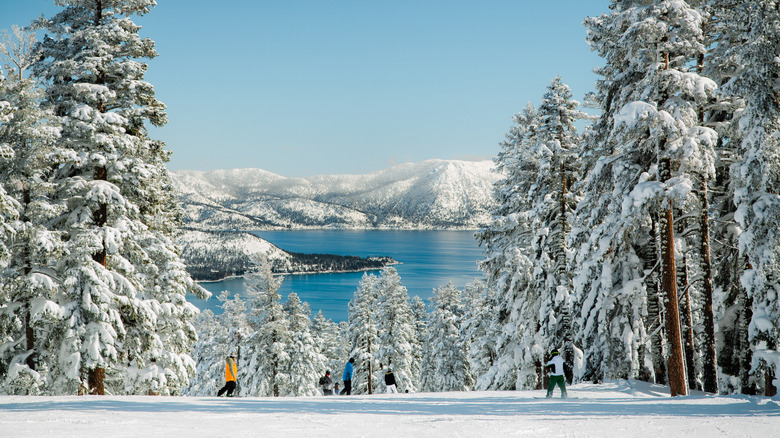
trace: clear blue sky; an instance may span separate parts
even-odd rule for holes
[[[603,63],[587,46],[582,18],[608,12],[608,0],[481,0],[350,0],[160,0],[149,15],[134,20],[142,26],[141,36],[154,40],[160,56],[151,62],[146,79],[155,86],[158,98],[168,106],[169,125],[152,131],[152,137],[163,140],[174,153],[169,168],[203,170],[254,167],[289,176],[372,172],[394,164],[432,159],[488,159],[494,157],[514,115],[529,101],[537,105],[552,77],[560,75],[580,101],[597,80],[591,69]],[[0,29],[26,24],[42,14],[50,17],[60,10],[52,0],[0,0]]]

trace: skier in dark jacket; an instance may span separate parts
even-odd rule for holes
[[[323,395],[333,395],[332,382],[330,375],[331,374],[329,370],[327,370],[324,376],[321,377],[319,383],[322,387]]]
[[[385,378],[384,376],[386,387],[386,393],[398,393],[396,385],[396,381],[391,366],[388,366],[385,372]]]

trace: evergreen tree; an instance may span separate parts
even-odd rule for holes
[[[482,281],[476,281],[467,285],[462,295],[462,299],[464,310],[463,322],[461,326],[461,335],[469,344],[469,367],[475,380],[474,389],[483,390],[489,388],[489,381],[486,385],[481,377],[487,374],[496,361],[497,357],[494,341],[498,335],[494,330],[493,320],[495,301],[494,293]]]
[[[352,390],[353,394],[371,394],[378,389],[377,376],[373,375],[378,372],[374,359],[380,347],[379,343],[378,324],[373,308],[378,297],[377,288],[380,279],[372,274],[364,274],[353,298],[349,303],[348,318],[348,337],[351,348],[350,357],[355,359],[353,371]]]
[[[461,327],[464,312],[461,301],[461,292],[450,283],[434,290],[433,307],[424,337],[423,358],[421,370],[421,389],[428,392],[445,391],[463,391],[470,390],[474,383],[469,366],[468,351],[468,339],[461,336]]]
[[[416,338],[419,341],[413,345],[412,353],[413,357],[412,364],[412,374],[416,387],[419,388],[420,376],[422,360],[422,336],[427,325],[428,311],[426,303],[418,296],[411,297],[410,304],[414,319]]]
[[[597,84],[602,114],[589,141],[594,164],[583,186],[586,196],[578,207],[579,229],[572,233],[578,250],[576,292],[581,311],[578,324],[589,373],[594,378],[634,377],[644,374],[647,364],[639,353],[650,348],[644,317],[647,313],[648,292],[642,246],[654,243],[654,237],[644,233],[654,229],[652,216],[657,215],[659,227],[661,289],[665,295],[666,333],[670,350],[669,373],[672,395],[687,394],[678,319],[676,270],[674,252],[674,209],[680,209],[691,196],[699,176],[711,177],[714,172],[714,147],[717,137],[714,131],[699,124],[699,108],[710,99],[715,88],[714,82],[695,73],[690,67],[704,51],[701,14],[683,2],[658,0],[642,4],[632,1],[612,1],[612,14],[586,20],[589,43],[607,62],[598,72],[604,77]]]
[[[570,231],[573,211],[578,200],[571,190],[572,183],[582,178],[577,164],[582,138],[574,125],[580,119],[589,119],[588,115],[578,110],[579,103],[573,100],[571,90],[562,82],[560,77],[556,77],[548,87],[538,111],[539,131],[531,152],[535,159],[535,168],[526,175],[532,180],[519,183],[522,189],[528,188],[528,196],[532,211],[530,215],[533,219],[531,232],[534,237],[532,244],[535,288],[540,298],[538,314],[533,317],[539,320],[539,338],[542,345],[550,349],[561,348],[568,370],[572,369],[574,350],[571,317],[572,280],[570,275],[566,241]]]
[[[418,386],[415,371],[420,366],[414,363],[414,353],[416,348],[420,343],[416,325],[415,317],[410,304],[406,289],[401,283],[401,278],[394,267],[386,267],[380,271],[377,288],[376,318],[378,322],[379,349],[376,350],[375,361],[387,366],[391,366],[399,389],[403,391],[415,392]],[[378,368],[378,388],[384,388],[383,370]]]
[[[319,377],[323,376],[325,369],[326,357],[318,350],[315,340],[311,332],[311,323],[309,305],[301,302],[296,293],[292,292],[288,296],[284,306],[289,322],[290,342],[287,347],[288,363],[290,368],[287,373],[289,377],[288,385],[280,391],[282,396],[308,396],[321,394],[318,387]]]
[[[723,99],[737,107],[724,133],[731,152],[730,161],[728,195],[733,205],[734,236],[738,239],[738,258],[729,258],[737,268],[727,270],[731,284],[725,283],[725,319],[732,323],[724,329],[726,342],[720,348],[724,372],[739,377],[739,389],[744,393],[752,393],[762,385],[768,394],[773,391],[771,382],[779,364],[771,360],[778,350],[780,315],[777,284],[780,237],[778,222],[780,215],[780,143],[777,138],[780,127],[778,103],[780,66],[777,61],[777,54],[780,49],[780,13],[777,1],[712,0],[707,3],[718,26],[713,46],[717,49],[708,60],[721,85],[720,93]],[[766,377],[764,382],[759,378],[763,373]]]
[[[0,193],[2,217],[19,219],[11,223],[0,223],[6,245],[0,247],[0,259],[10,262],[1,273],[0,328],[2,338],[12,340],[0,355],[0,375],[6,376],[6,392],[36,394],[47,391],[48,373],[44,372],[55,361],[52,328],[63,311],[54,301],[58,292],[58,281],[51,268],[53,259],[61,248],[58,235],[49,231],[45,224],[63,209],[50,201],[51,186],[46,180],[54,163],[50,158],[54,153],[58,129],[50,121],[53,117],[39,107],[42,91],[33,80],[26,77],[25,71],[34,61],[34,53],[31,49],[35,41],[33,33],[14,27],[13,34],[3,33],[0,51],[13,65],[6,67],[9,79],[0,79],[0,104],[8,113],[0,122],[0,151],[5,159],[0,164],[0,176],[13,202]]]
[[[327,370],[331,371],[333,380],[336,381],[339,376],[339,371],[344,364],[345,358],[348,354],[345,340],[341,335],[339,325],[331,320],[324,317],[320,310],[313,318],[312,331],[312,335],[320,353],[324,356],[325,361],[323,366],[326,370],[319,370],[322,373]]]
[[[538,301],[531,288],[532,268],[533,264],[530,249],[533,237],[530,231],[531,219],[528,214],[532,207],[528,201],[528,187],[533,179],[536,158],[530,152],[537,138],[539,119],[534,107],[529,103],[523,112],[513,116],[514,123],[501,145],[502,149],[495,161],[497,170],[503,172],[504,177],[495,183],[493,196],[498,206],[493,210],[491,223],[474,235],[480,244],[485,247],[486,258],[479,263],[488,287],[495,292],[490,334],[496,356],[487,372],[481,374],[479,380],[481,389],[516,389],[522,387],[537,387],[535,367],[520,372],[521,364],[538,362],[541,352],[535,345],[536,323],[524,320],[525,315],[532,314],[538,318],[538,312],[522,312],[523,307],[527,309]],[[516,351],[522,351],[522,358],[518,355]]]
[[[38,24],[50,33],[39,46],[41,57],[32,68],[36,76],[47,83],[43,105],[52,111],[62,128],[56,169],[49,179],[54,187],[53,200],[68,209],[51,223],[52,229],[63,234],[65,253],[56,268],[64,291],[59,303],[67,311],[60,331],[62,335],[58,366],[53,370],[57,393],[87,392],[103,394],[107,385],[113,393],[176,393],[195,370],[187,351],[196,338],[190,322],[196,311],[183,297],[187,290],[205,296],[184,271],[173,241],[171,215],[155,213],[171,207],[170,186],[158,186],[167,173],[162,163],[168,158],[161,142],[150,140],[145,123],[161,126],[167,122],[164,105],[155,99],[153,86],[143,80],[147,65],[140,60],[156,57],[153,41],[140,38],[130,16],[147,14],[156,3],[152,0],[57,0],[65,9],[50,20],[42,19]]]
[[[248,299],[250,333],[244,343],[249,346],[244,363],[247,385],[247,394],[255,396],[279,397],[291,382],[290,348],[292,341],[289,318],[283,308],[278,290],[284,278],[274,276],[271,270],[271,264],[264,255],[258,255],[255,259],[255,270],[245,276],[246,292]]]
[[[245,302],[236,294],[231,299],[229,291],[224,291],[218,296],[223,312],[215,316],[209,309],[195,317],[194,324],[198,337],[197,342],[193,345],[191,354],[196,366],[196,377],[190,381],[190,385],[182,392],[186,395],[199,396],[213,396],[225,384],[225,366],[226,358],[231,354],[237,354],[236,360],[238,367],[237,385],[236,393],[241,393],[244,385],[254,373],[243,366],[242,357],[249,356],[251,351],[244,343],[251,333],[248,323],[248,315]]]

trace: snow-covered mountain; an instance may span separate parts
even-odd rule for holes
[[[391,228],[412,229],[477,228],[487,223],[493,202],[491,195],[493,184],[500,176],[494,170],[492,161],[429,160],[424,162],[402,164],[377,172],[361,175],[324,175],[305,178],[289,178],[258,169],[243,169],[204,171],[171,171],[175,187],[179,192],[187,227],[202,230],[247,230],[277,228]]]

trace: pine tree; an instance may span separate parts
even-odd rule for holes
[[[780,70],[776,57],[780,46],[780,13],[777,1],[713,0],[707,3],[720,26],[717,40],[713,42],[718,51],[709,58],[714,68],[721,71],[721,94],[726,101],[740,103],[744,107],[733,113],[733,124],[727,126],[725,133],[734,154],[729,173],[729,195],[734,206],[733,220],[737,223],[739,259],[734,262],[738,267],[732,271],[731,280],[740,280],[730,288],[725,304],[731,304],[728,317],[735,323],[727,331],[728,342],[723,347],[723,368],[730,374],[739,374],[741,391],[752,394],[761,384],[759,376],[765,374],[764,391],[772,393],[772,375],[780,365],[770,359],[777,353],[780,336],[780,306],[777,299],[778,264],[780,241],[778,222],[780,215],[780,145],[778,141],[780,106],[780,85],[777,80]],[[758,360],[753,360],[753,354],[759,355]]]
[[[514,123],[502,144],[502,149],[495,161],[497,170],[502,171],[505,177],[495,183],[493,196],[498,206],[493,210],[491,223],[474,235],[480,244],[485,247],[486,258],[479,263],[489,288],[495,291],[494,302],[489,331],[496,357],[489,369],[479,377],[480,389],[513,389],[538,386],[535,369],[521,371],[522,363],[540,361],[541,350],[532,348],[536,343],[534,336],[536,332],[536,322],[525,320],[525,316],[532,313],[538,318],[538,312],[522,312],[539,301],[532,290],[533,264],[530,251],[533,235],[529,232],[531,221],[529,214],[531,207],[528,201],[528,187],[531,183],[536,159],[530,152],[537,138],[539,120],[535,108],[529,104],[523,112],[514,116]]]
[[[374,358],[379,348],[378,322],[374,313],[373,307],[378,297],[377,291],[378,277],[372,274],[364,274],[353,298],[349,303],[348,318],[348,337],[351,348],[350,357],[355,359],[352,383],[352,392],[356,394],[373,394],[378,387],[377,377],[373,374],[378,372]]]
[[[153,86],[143,80],[147,65],[139,60],[156,57],[153,41],[140,38],[130,16],[147,14],[156,3],[152,0],[57,0],[65,9],[50,20],[42,19],[38,24],[51,33],[39,46],[41,57],[33,67],[33,73],[47,84],[43,105],[51,110],[62,127],[58,165],[49,180],[56,188],[52,198],[68,210],[52,223],[53,229],[64,234],[65,252],[57,267],[64,293],[60,305],[67,309],[56,375],[57,392],[104,393],[106,385],[115,393],[177,392],[192,374],[194,365],[185,351],[196,339],[190,322],[196,310],[182,298],[187,290],[204,295],[184,271],[172,240],[174,226],[169,215],[156,216],[155,212],[171,206],[170,186],[157,187],[168,172],[162,166],[167,156],[160,142],[149,139],[145,123],[161,126],[167,122],[164,105],[155,99]]]
[[[290,368],[287,372],[289,379],[287,386],[281,390],[281,396],[310,396],[320,394],[318,386],[319,377],[323,375],[325,370],[326,357],[318,350],[315,340],[311,332],[311,323],[309,305],[301,302],[296,293],[292,292],[288,296],[284,306],[289,322],[290,342],[287,347],[288,363]]]
[[[411,308],[406,288],[401,284],[401,278],[394,267],[387,267],[381,270],[377,287],[377,298],[375,317],[378,322],[379,344],[380,348],[376,352],[374,361],[385,365],[391,366],[399,389],[403,391],[415,392],[418,386],[415,371],[420,365],[414,363],[414,353],[416,346],[420,343],[414,314]],[[380,388],[384,386],[382,375],[383,370],[378,368],[380,378],[378,378]]]
[[[532,207],[532,233],[535,237],[532,243],[535,288],[540,295],[539,313],[535,316],[541,325],[539,336],[542,345],[562,349],[567,371],[572,369],[574,350],[571,322],[571,309],[572,280],[570,275],[566,241],[569,235],[573,213],[577,200],[576,194],[571,189],[573,182],[582,179],[577,163],[582,139],[574,124],[579,120],[590,119],[588,115],[578,109],[579,103],[573,100],[571,90],[562,82],[560,77],[556,77],[548,87],[538,111],[539,131],[531,152],[536,158],[536,168],[528,175],[532,180],[521,184],[522,188],[529,185],[528,197]]]
[[[25,72],[34,60],[33,45],[35,41],[33,33],[14,27],[13,34],[3,33],[0,51],[13,65],[7,67],[8,79],[0,79],[0,100],[8,115],[0,120],[0,147],[10,149],[1,151],[5,158],[0,164],[0,174],[12,203],[0,192],[0,203],[3,217],[19,219],[11,223],[0,225],[6,238],[7,253],[0,252],[0,258],[8,257],[9,263],[0,275],[1,287],[7,295],[0,299],[0,330],[4,339],[13,339],[12,347],[4,348],[0,360],[0,368],[10,371],[0,373],[6,377],[6,392],[34,394],[47,392],[48,374],[44,371],[57,360],[52,355],[51,339],[55,337],[51,330],[64,311],[53,301],[58,293],[58,282],[50,267],[61,246],[58,236],[47,229],[46,224],[62,209],[50,202],[51,185],[45,181],[53,163],[49,158],[54,154],[58,129],[50,121],[53,117],[38,106],[42,92],[33,79],[26,78]]]
[[[469,367],[475,380],[474,389],[483,390],[489,388],[489,383],[483,383],[482,376],[485,376],[496,361],[497,357],[494,341],[498,335],[494,330],[495,326],[491,317],[494,313],[495,299],[493,291],[487,287],[485,283],[480,281],[476,281],[467,285],[462,295],[462,299],[464,310],[463,322],[461,326],[461,335],[469,344]]]
[[[419,388],[420,376],[422,360],[422,336],[427,325],[428,315],[428,311],[426,303],[418,296],[411,297],[410,304],[414,320],[416,339],[419,341],[413,345],[412,353],[413,357],[412,364],[412,378],[418,388]]]
[[[332,377],[335,381],[338,375],[338,371],[346,359],[344,359],[348,354],[344,337],[341,335],[339,325],[331,320],[324,317],[320,310],[313,318],[312,333],[315,343],[319,346],[318,350],[325,358],[325,362],[323,366],[332,373]]]
[[[468,340],[460,335],[464,312],[461,301],[461,293],[451,282],[449,284],[434,290],[433,307],[424,337],[423,360],[421,370],[421,389],[427,392],[450,391],[466,391],[471,389],[474,383],[469,365],[468,352]]]
[[[244,363],[247,385],[247,394],[255,396],[278,397],[283,394],[284,388],[288,388],[291,380],[289,372],[291,369],[289,352],[293,337],[289,330],[290,322],[283,308],[278,290],[284,278],[274,276],[271,270],[271,264],[264,255],[259,255],[254,259],[255,267],[245,278],[247,300],[250,311],[249,324],[251,331],[244,342],[249,346]]]
[[[597,83],[602,114],[590,142],[595,163],[583,186],[587,197],[579,204],[580,228],[573,238],[579,248],[577,289],[578,301],[582,306],[579,326],[592,374],[610,377],[633,377],[643,373],[638,352],[647,348],[647,333],[643,321],[648,294],[640,245],[653,239],[642,235],[642,230],[651,230],[652,214],[658,214],[659,222],[661,289],[665,295],[666,333],[670,350],[669,373],[672,396],[686,393],[677,305],[677,285],[674,246],[674,210],[688,200],[699,176],[711,177],[714,173],[714,147],[717,137],[714,131],[699,124],[699,108],[711,98],[716,83],[697,74],[689,67],[704,51],[701,15],[682,1],[659,1],[641,5],[631,1],[613,1],[611,15],[586,19],[589,43],[607,62],[598,72],[605,78]]]

